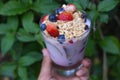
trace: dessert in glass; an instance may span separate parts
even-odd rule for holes
[[[70,76],[74,75],[77,70],[82,66],[81,62],[84,56],[84,53],[88,37],[90,31],[91,23],[87,16],[84,12],[77,10],[75,5],[73,4],[69,4],[65,5],[65,4],[61,7],[56,9],[53,13],[46,15],[43,17],[42,17],[40,21],[40,25],[41,33],[44,39],[44,41],[49,52],[50,52],[50,56],[52,60],[54,69],[58,74],[65,76]]]

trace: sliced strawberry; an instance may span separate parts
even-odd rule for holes
[[[58,37],[59,36],[59,32],[55,24],[50,23],[48,24],[47,25],[46,29],[49,34],[50,35],[54,37]]]
[[[63,6],[63,7],[65,11],[70,12],[72,13],[76,11],[76,6],[73,4],[67,4],[69,5]]]
[[[48,19],[48,15],[46,15],[42,17],[40,22],[42,23]]]
[[[69,21],[73,20],[73,16],[72,13],[68,12],[61,12],[63,13],[59,14],[57,18],[59,19],[57,20]]]
[[[74,43],[73,40],[69,40],[69,43],[72,44]]]

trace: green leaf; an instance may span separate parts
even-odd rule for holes
[[[18,75],[20,78],[20,80],[29,80],[28,75],[27,68],[25,67],[18,67]]]
[[[42,35],[43,34],[38,33],[40,34],[36,34],[35,37],[38,42],[42,47],[43,48],[45,48],[44,41]]]
[[[75,6],[76,6],[77,10],[82,10],[82,6],[80,5],[78,4],[80,3],[74,2]]]
[[[64,0],[68,3],[73,3],[77,1],[78,0]]]
[[[9,32],[9,26],[6,24],[1,23],[0,26],[0,34],[7,34],[5,33]]]
[[[18,23],[18,17],[16,16],[11,16],[13,17],[8,17],[7,24],[11,30],[16,31],[18,26],[19,21]]]
[[[88,9],[95,10],[96,10],[96,5],[94,3],[90,2],[89,1],[88,8]]]
[[[23,29],[20,29],[17,34],[18,41],[19,40],[25,42],[35,41],[36,40],[34,36],[34,35],[31,34],[27,32]]]
[[[77,7],[79,3],[79,8],[83,9],[84,11],[87,7],[89,2],[89,0],[64,0],[68,3],[78,4],[77,5]]]
[[[22,44],[25,44],[19,41],[16,41],[16,42],[13,46],[14,51],[13,49],[10,53],[12,57],[12,60],[17,61],[19,61],[17,60],[21,57],[21,53],[23,53],[23,47],[24,45]]]
[[[81,6],[82,6],[84,10],[87,8],[89,1],[90,0],[77,0],[79,1]]]
[[[60,6],[61,5],[52,0],[37,0],[33,5],[32,9],[37,12],[44,14],[47,14],[51,12]]]
[[[109,18],[108,14],[103,14],[101,13],[100,17],[100,21],[106,23],[108,23]]]
[[[36,33],[40,31],[39,28],[38,24],[34,23],[33,21],[34,17],[33,13],[29,12],[30,13],[27,13],[23,16],[22,21],[23,26],[24,28],[27,32]]]
[[[95,44],[96,44],[94,40],[92,38],[88,38],[88,41],[86,47],[85,54],[87,57],[91,57],[96,55],[97,53],[96,47]]]
[[[96,10],[92,10],[88,12],[88,15],[93,22],[96,21],[97,17],[98,19],[99,14]]]
[[[118,43],[119,43],[118,39],[115,37],[111,37],[113,36],[109,37],[105,37],[105,39],[99,42],[100,47],[105,51],[109,53],[116,54],[120,54],[120,48]]]
[[[117,5],[119,1],[115,0],[104,0],[100,2],[98,6],[98,11],[105,12],[107,12],[115,8]]]
[[[26,57],[27,56],[30,56],[36,59],[36,61],[34,63],[37,61],[41,61],[43,56],[42,55],[41,53],[34,51],[27,53]]]
[[[15,75],[15,73],[16,65],[12,63],[4,63],[0,65],[0,75],[9,76],[10,77],[14,77]]]
[[[13,17],[8,17],[7,19],[7,23],[1,23],[0,26],[0,34],[6,34],[10,32],[10,33],[13,32],[15,33],[17,29],[18,25],[18,18],[15,16],[11,16]]]
[[[11,33],[7,34],[5,34],[7,35],[3,37],[1,43],[1,49],[3,57],[10,49],[11,49],[15,39],[14,36],[14,34],[9,34]]]
[[[41,60],[42,59],[42,55],[40,53],[36,52],[32,52],[28,53],[28,54],[24,56],[19,59],[19,64],[22,66],[29,66],[36,62]]]
[[[2,3],[4,2],[0,2],[0,10],[2,8],[4,4]]]
[[[33,0],[20,0],[24,3],[31,4],[33,3]]]
[[[0,15],[5,15],[9,16],[14,15],[21,14],[27,11],[29,8],[27,4],[24,4],[21,2],[13,0],[11,0],[6,3],[5,4],[1,9],[0,7]]]

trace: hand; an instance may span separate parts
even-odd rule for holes
[[[75,76],[71,77],[65,77],[61,76],[54,72],[54,70],[52,70],[51,57],[50,59],[49,53],[47,49],[44,49],[42,50],[44,58],[42,64],[41,71],[39,75],[38,80],[88,80],[89,78],[89,71],[91,63],[92,62],[88,59],[83,59],[82,63],[83,65],[83,67],[79,70],[77,71]]]

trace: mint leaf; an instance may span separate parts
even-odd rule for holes
[[[17,70],[18,74],[19,78],[20,76],[20,80],[30,80],[28,79],[28,75],[27,68],[25,67],[18,67],[18,72]]]
[[[14,0],[10,1],[12,0],[8,1],[8,2],[4,4],[5,5],[0,8],[0,15],[4,15],[9,16],[14,15],[21,14],[27,11],[29,8],[27,4],[23,4],[23,3],[19,1],[14,1],[16,0],[12,1]]]
[[[32,52],[28,53],[28,54],[24,56],[19,59],[19,64],[22,66],[29,66],[36,62],[36,61],[40,61],[42,59],[42,55],[40,53],[36,52]]]
[[[100,2],[98,6],[98,11],[105,12],[109,11],[116,7],[119,2],[120,1],[114,0],[104,0]]]
[[[38,24],[34,23],[33,21],[34,17],[33,13],[29,12],[30,13],[26,13],[23,17],[22,20],[22,24],[24,28],[27,32],[36,33],[40,31],[39,28]]]
[[[60,6],[61,5],[52,0],[38,0],[35,2],[34,3],[32,7],[33,10],[40,13],[45,14],[47,14],[51,12]]]
[[[11,49],[15,39],[14,36],[14,34],[9,34],[11,33],[7,34],[5,34],[7,35],[3,37],[1,43],[1,47],[2,55],[4,55]]]
[[[105,37],[105,39],[101,41],[100,42],[99,44],[102,49],[109,53],[116,54],[120,54],[120,50],[119,43],[118,39],[115,37],[109,36],[111,37]]]

